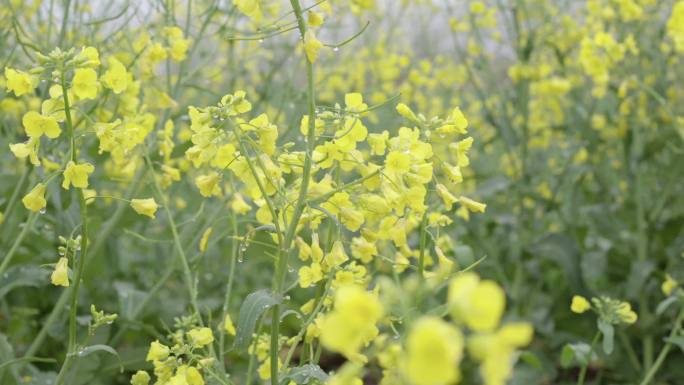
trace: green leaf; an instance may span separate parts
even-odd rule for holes
[[[676,336],[674,337],[668,337],[664,339],[665,342],[678,346],[684,353],[684,336]]]
[[[12,290],[18,287],[27,287],[25,286],[38,287],[43,286],[49,282],[48,277],[49,273],[48,271],[37,266],[14,266],[0,277],[0,298],[2,298]]]
[[[246,350],[251,341],[257,321],[264,312],[273,306],[281,302],[280,298],[276,298],[269,290],[262,289],[248,295],[241,306],[239,315],[234,347],[239,350]]]
[[[581,366],[586,365],[590,362],[594,355],[593,351],[590,357],[591,348],[589,344],[583,343],[579,343],[573,343],[565,345],[562,352],[561,357],[561,365],[563,362],[567,363],[568,367],[573,363],[573,359]]]
[[[110,346],[102,344],[93,345],[77,350],[79,351],[70,354],[79,358],[85,357],[91,354],[99,352],[105,352],[113,355],[117,357],[121,371],[123,371],[123,365],[121,361],[120,357],[116,350]]]
[[[598,327],[601,332],[603,337],[602,344],[604,352],[609,355],[612,353],[614,346],[614,329],[613,325],[603,320],[598,320]]]
[[[8,362],[12,361],[15,357],[13,349],[9,342],[7,338],[4,334],[0,334],[0,362]],[[3,366],[0,366],[0,382],[4,381],[5,377],[5,370]],[[9,368],[11,376],[15,378],[15,381],[18,377],[18,374],[15,368]]]
[[[566,344],[563,348],[561,352],[560,363],[561,367],[566,368],[570,367],[575,357],[575,350],[570,344]]]
[[[286,385],[289,381],[293,381],[297,384],[308,384],[312,380],[317,380],[322,383],[323,383],[328,379],[328,375],[317,365],[311,364],[307,364],[302,366],[291,369],[289,373],[282,378],[279,385]]]
[[[676,296],[670,296],[664,300],[659,303],[656,308],[656,315],[662,315],[670,306],[678,301],[678,297]]]
[[[523,351],[520,356],[520,359],[524,362],[536,369],[541,370],[543,369],[542,364],[539,358],[533,352],[527,351]]]

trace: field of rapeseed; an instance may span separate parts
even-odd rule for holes
[[[684,114],[684,0],[0,0],[0,385],[312,385],[593,384],[613,385],[684,384]]]

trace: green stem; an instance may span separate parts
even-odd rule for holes
[[[316,117],[315,108],[314,74],[313,63],[306,58],[307,91],[308,119],[307,145],[301,185],[296,205],[281,248],[283,252],[279,255],[273,284],[276,295],[282,295],[287,269],[288,257],[290,253],[290,247],[296,233],[297,225],[305,207],[312,166],[312,155],[315,143],[315,121]],[[281,309],[281,305],[274,305],[272,315],[270,356],[271,368],[271,385],[278,385],[278,358],[279,322]],[[296,17],[302,42],[306,32],[306,26],[299,0],[290,0],[293,11]]]
[[[239,244],[237,218],[234,211],[231,211],[230,222],[233,234],[235,237],[232,241],[232,247],[230,259],[229,275],[224,300],[222,311],[222,315],[220,332],[219,359],[222,365],[226,365],[223,363],[225,352],[225,340],[226,332],[224,322],[226,317],[229,313],[229,308],[233,285]]]
[[[175,221],[169,207],[169,205],[157,180],[153,165],[146,148],[144,157],[151,175],[151,179],[156,193],[161,203],[168,220],[171,228],[174,245],[180,258],[183,270],[184,278],[190,298],[190,301],[192,309],[199,317],[201,322],[200,310],[196,300],[197,296],[193,282],[192,274],[184,248],[182,246]]]
[[[0,228],[2,228],[1,224],[9,222],[9,219],[18,199],[20,193],[24,188],[24,184],[30,173],[31,169],[30,167],[25,165],[24,169],[21,176],[19,180],[16,184],[9,201],[4,213],[5,221],[0,224]]]
[[[204,324],[197,301],[197,293],[189,263],[179,235],[178,230],[167,200],[158,182],[152,161],[149,156],[149,151],[145,147],[144,154],[144,158],[150,172],[153,185],[157,195],[161,202],[171,228],[173,238],[173,242],[181,261],[185,281],[190,298],[190,302],[193,312],[197,314],[200,326],[204,326]],[[214,359],[218,359],[215,349],[213,344],[209,344],[209,351]],[[221,370],[224,370],[223,366],[220,366]]]
[[[56,385],[61,385],[69,368],[77,346],[77,324],[76,320],[77,314],[78,296],[87,255],[88,236],[87,207],[82,189],[77,189],[81,219],[81,224],[80,255],[78,259],[78,265],[75,271],[74,282],[74,286],[71,292],[70,317],[69,320],[69,338],[67,355],[55,382]],[[64,105],[67,133],[70,139],[70,152],[71,160],[75,163],[77,158],[74,132],[66,83],[63,72],[61,78],[61,83]]]
[[[672,347],[672,342],[667,341],[665,345],[660,352],[656,359],[654,363],[650,368],[642,381],[639,385],[647,385],[650,383],[657,372],[662,365]],[[677,335],[681,329],[681,323],[684,318],[684,309],[681,309],[675,321],[675,323],[669,335],[670,340]]]
[[[586,359],[586,363],[582,367],[579,374],[577,385],[583,385],[585,380],[587,370],[589,365],[591,361],[591,357],[594,351],[596,345],[600,337],[600,332],[597,332],[593,339],[588,353]]]
[[[59,42],[58,46],[62,47],[63,49],[63,44],[66,36],[67,22],[68,24],[69,9],[71,4],[71,0],[65,0],[65,5],[64,6],[62,23],[59,35]]]
[[[0,266],[0,274],[5,272],[19,247],[21,243],[28,233],[28,231],[32,228],[35,221],[38,215],[39,214],[35,212],[31,212],[29,215],[24,227],[18,236],[13,243],[10,249],[4,258]]]

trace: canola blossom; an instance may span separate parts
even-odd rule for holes
[[[684,0],[470,0],[462,1],[410,0],[160,0],[155,2],[6,0],[0,8],[0,167],[0,384],[256,385],[661,384],[684,378],[680,365],[684,334],[684,183],[680,165],[684,158]]]

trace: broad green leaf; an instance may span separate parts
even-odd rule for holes
[[[115,349],[107,345],[101,344],[96,344],[80,349],[76,352],[72,353],[72,355],[80,358],[85,357],[91,354],[99,352],[105,352],[116,356],[119,361],[119,365],[121,370],[123,371],[123,365],[119,356]]]
[[[561,367],[566,368],[570,367],[572,364],[575,357],[575,349],[569,344],[565,344],[561,352],[560,363]]]
[[[670,306],[678,301],[678,297],[676,296],[670,296],[664,300],[659,303],[656,308],[656,314],[659,315],[663,314]]]
[[[673,337],[669,337],[665,338],[665,342],[670,343],[677,346],[684,352],[684,336],[677,336]]]
[[[520,359],[524,362],[536,369],[541,370],[543,369],[542,364],[540,360],[537,356],[537,355],[532,352],[528,351],[523,351],[520,355]]]
[[[309,384],[312,380],[316,380],[322,383],[327,380],[328,376],[318,365],[311,364],[307,364],[300,367],[296,367],[290,370],[291,371],[280,380],[280,385],[286,385],[289,381],[293,381],[297,384]]]
[[[234,347],[239,350],[245,350],[249,345],[251,341],[257,321],[264,312],[273,306],[280,303],[280,299],[275,297],[271,291],[263,289],[249,294],[244,301],[240,309]]]
[[[2,298],[12,290],[18,287],[27,287],[25,286],[38,287],[43,286],[49,282],[48,277],[50,273],[48,271],[37,266],[15,266],[11,268],[0,277],[0,298]]]
[[[603,337],[602,342],[603,349],[605,353],[609,355],[612,353],[614,346],[614,329],[613,325],[603,320],[599,320],[597,324],[599,329],[601,332]]]

